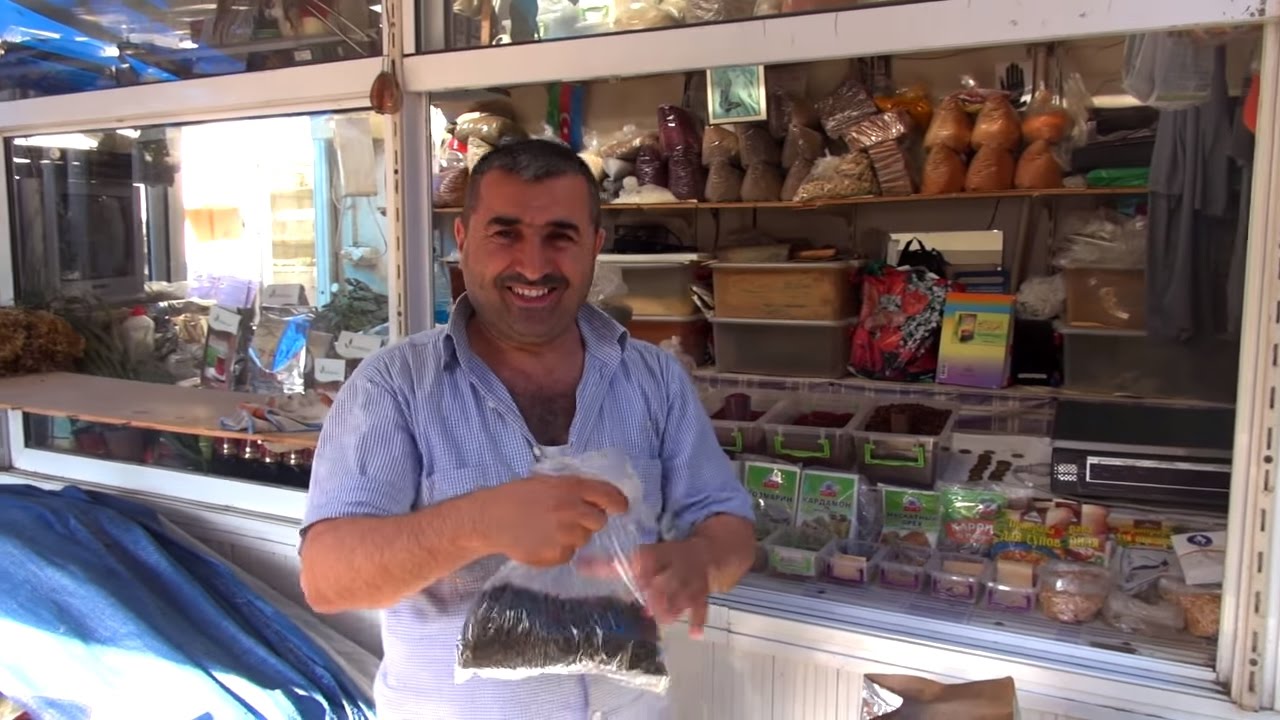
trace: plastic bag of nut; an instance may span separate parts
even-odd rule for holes
[[[869,157],[864,151],[852,151],[844,156],[822,158],[817,161],[808,176],[795,193],[794,200],[803,202],[827,199],[837,199],[873,195],[879,190]]]
[[[1063,623],[1080,624],[1092,621],[1103,608],[1112,585],[1112,579],[1107,570],[1097,565],[1064,561],[1050,561],[1040,567],[1040,586],[1039,599],[1045,616]]]
[[[1162,577],[1158,584],[1159,592],[1162,597],[1179,605],[1184,612],[1187,632],[1198,638],[1212,638],[1217,636],[1220,624],[1221,604],[1221,585],[1189,585],[1175,577]]]

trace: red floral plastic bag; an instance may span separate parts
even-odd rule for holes
[[[948,281],[920,268],[899,269],[883,264],[869,266],[862,277],[862,308],[859,322],[853,334],[851,352],[851,369],[857,375],[873,379],[904,381],[931,380],[936,369],[942,314],[949,285]]]

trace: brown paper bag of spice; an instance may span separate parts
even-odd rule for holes
[[[862,698],[862,720],[1015,720],[1018,716],[1015,685],[1011,677],[957,684],[946,684],[921,677],[906,675],[873,675],[864,675]]]

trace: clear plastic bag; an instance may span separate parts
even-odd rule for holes
[[[536,568],[511,561],[504,565],[486,584],[464,624],[458,644],[456,679],[461,682],[473,676],[509,679],[526,678],[546,674],[603,675],[639,688],[661,693],[666,691],[670,677],[663,661],[657,624],[646,614],[629,559],[645,537],[657,537],[657,522],[646,508],[641,483],[623,452],[612,448],[579,456],[542,460],[532,470],[542,475],[574,475],[604,480],[617,486],[629,498],[629,512],[611,517],[604,528],[581,548],[570,563],[552,568]]]
[[[931,149],[937,146],[943,146],[957,152],[966,152],[969,148],[974,124],[965,109],[962,100],[956,96],[950,96],[944,100],[933,115],[925,137],[925,147]]]
[[[925,195],[934,195],[958,193],[964,190],[967,169],[963,157],[957,152],[944,144],[936,144],[928,150],[923,168],[921,182],[921,193]]]
[[[1004,150],[1016,150],[1020,144],[1022,133],[1022,126],[1017,114],[1007,96],[1000,94],[994,94],[986,99],[975,121],[970,141],[973,148],[979,151],[987,147]]]
[[[1056,245],[1052,260],[1054,266],[1060,268],[1085,268],[1140,269],[1146,266],[1147,224],[1145,218],[1126,216],[1109,209],[1101,209],[1094,211],[1078,211],[1069,213],[1062,219],[1063,235]]]
[[[705,166],[712,167],[717,163],[737,163],[739,159],[739,139],[737,135],[731,128],[723,126],[709,126],[703,135],[701,159]]]
[[[474,138],[467,143],[466,162],[466,166],[468,171],[474,170],[475,167],[482,158],[494,149],[492,145],[478,138]]]
[[[787,132],[783,145],[781,155],[781,163],[784,168],[789,169],[798,161],[803,160],[812,163],[822,156],[825,150],[826,138],[819,132],[810,128],[797,125],[792,125]]]
[[[435,208],[447,208],[460,207],[464,204],[469,180],[469,170],[467,166],[465,157],[459,152],[452,150],[446,150],[440,162],[436,175],[432,203]]]
[[[651,185],[666,188],[668,183],[667,165],[660,149],[655,143],[642,146],[635,158],[634,173],[640,185]]]
[[[727,162],[717,162],[712,164],[708,172],[704,195],[706,200],[712,202],[735,202],[741,200],[741,190],[743,182],[743,172]]]
[[[629,292],[624,280],[621,267],[614,263],[602,263],[597,260],[588,297],[588,302],[594,305],[604,305],[623,297]]]
[[[788,170],[780,192],[780,200],[787,201],[793,201],[798,190],[812,171],[814,163],[800,158]]]
[[[741,198],[744,202],[771,202],[779,200],[783,179],[778,166],[763,163],[750,166],[747,170],[742,183]]]
[[[780,149],[778,143],[770,134],[766,125],[755,123],[749,124],[738,124],[737,129],[741,160],[744,167],[762,163],[776,164],[780,162]]]
[[[1052,146],[1046,140],[1037,140],[1022,152],[1015,169],[1014,186],[1020,189],[1050,189],[1063,187],[1063,170],[1057,159]]]
[[[506,138],[522,139],[527,135],[524,131],[514,120],[500,115],[489,113],[466,113],[458,118],[454,135],[458,140],[469,143],[473,139],[481,140],[491,146],[498,146]]]
[[[846,155],[837,157],[825,157],[817,161],[809,175],[798,189],[794,199],[800,202],[827,199],[837,199],[873,195],[878,192],[878,184],[868,155],[862,151],[852,151]]]
[[[669,156],[679,152],[692,153],[695,159],[701,151],[702,142],[700,129],[697,122],[689,112],[681,107],[673,105],[663,105],[658,108],[659,143],[663,153]]]
[[[668,162],[668,187],[676,198],[683,200],[698,200],[704,188],[705,180],[701,163],[699,157],[699,151],[696,147],[692,148],[686,146],[677,150],[670,155]]]
[[[1030,145],[1040,140],[1052,144],[1061,143],[1073,134],[1075,120],[1069,112],[1056,102],[1052,94],[1046,89],[1041,89],[1035,95],[1025,113],[1022,123],[1022,133],[1024,142]]]
[[[1175,32],[1158,32],[1141,35],[1131,35],[1126,39],[1122,80],[1124,90],[1144,104],[1163,110],[1174,110],[1192,107],[1206,101],[1209,97],[1214,66],[1212,46],[1187,33]]]
[[[602,139],[599,153],[603,158],[630,161],[635,160],[641,148],[647,145],[656,145],[658,141],[658,134],[653,131],[642,131],[634,125],[626,125],[622,130]]]
[[[836,138],[842,137],[859,122],[878,112],[874,100],[865,87],[855,79],[851,78],[844,81],[832,94],[821,100],[815,106],[820,118],[823,129],[829,137]]]
[[[965,192],[1002,192],[1012,188],[1014,179],[1015,163],[1012,151],[990,144],[979,150],[970,163],[965,180]]]
[[[910,118],[904,110],[899,112],[880,113],[858,123],[843,138],[850,147],[865,149],[878,144],[894,140],[901,137],[907,133],[910,127]]]

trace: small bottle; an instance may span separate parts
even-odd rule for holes
[[[155,346],[155,322],[147,315],[144,306],[135,306],[132,310],[129,317],[122,322],[120,328],[120,338],[127,357],[134,362],[149,358],[154,354]]]

